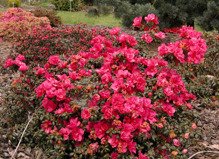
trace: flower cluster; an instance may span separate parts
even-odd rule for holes
[[[19,8],[9,8],[7,11],[3,12],[1,16],[0,17],[0,37],[2,37],[10,41],[18,41],[26,35],[31,32],[33,28],[39,28],[37,29],[45,28],[50,29],[51,27],[48,18],[44,17],[39,17],[41,18],[36,17],[31,13],[23,10]]]
[[[144,18],[144,19],[146,21],[141,20],[143,19],[142,17],[136,17],[133,21],[133,26],[136,28],[144,30],[146,32],[141,36],[143,37],[141,37],[143,41],[144,41],[148,44],[149,44],[155,39],[153,38],[161,40],[166,38],[166,36],[164,32],[158,31],[158,29],[157,25],[159,24],[158,17],[154,14],[150,14],[148,15]]]
[[[204,58],[204,56],[207,50],[207,46],[205,40],[201,38],[201,33],[200,33],[196,31],[191,27],[183,26],[180,30],[179,28],[179,32],[177,33],[181,39],[175,42],[173,42],[166,44],[162,44],[158,49],[159,55],[164,56],[169,54],[173,54],[174,57],[181,63],[185,63],[185,62],[198,64],[202,62]]]
[[[25,57],[23,55],[19,54],[15,59],[16,60],[14,60],[10,58],[9,58],[5,61],[4,68],[7,68],[12,66],[15,65],[19,67],[19,71],[27,71],[28,70],[28,66],[22,61],[25,61]]]

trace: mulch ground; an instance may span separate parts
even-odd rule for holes
[[[189,154],[191,155],[197,152],[202,151],[219,151],[219,101],[213,101],[207,106],[203,106],[198,102],[196,103],[193,111],[198,114],[198,129],[201,130],[201,135],[199,139],[194,140],[195,144],[189,148]],[[4,120],[1,114],[7,109],[4,105],[4,100],[5,92],[10,91],[11,81],[16,75],[9,72],[5,70],[0,66],[0,123]],[[7,129],[3,128],[0,124],[0,159],[5,159],[10,158],[13,153],[15,149],[7,139],[6,135]],[[42,150],[38,149],[32,149],[21,144],[21,146],[19,147],[16,159],[40,159],[44,158]],[[2,65],[4,61],[7,57],[13,50],[12,44],[5,42],[0,42],[0,64]],[[219,154],[207,153],[196,155],[195,159],[219,159]]]

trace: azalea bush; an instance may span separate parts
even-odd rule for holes
[[[157,55],[151,58],[144,57],[137,48],[138,42],[135,37],[123,32],[118,28],[110,29],[107,34],[100,34],[93,36],[89,44],[89,48],[76,52],[63,53],[45,54],[42,56],[46,61],[42,64],[37,57],[34,61],[37,65],[30,61],[35,58],[28,57],[29,52],[6,60],[4,68],[13,67],[21,71],[20,81],[15,81],[15,86],[19,88],[19,86],[25,85],[34,90],[31,100],[29,99],[29,105],[35,109],[40,109],[41,130],[47,135],[46,140],[52,144],[59,154],[63,157],[67,155],[76,158],[134,158],[138,159],[159,158],[184,158],[187,153],[187,143],[197,127],[196,124],[191,122],[188,117],[193,116],[189,113],[192,108],[191,102],[197,98],[187,90],[182,76],[177,71],[177,66],[185,64],[198,64],[202,62],[207,49],[206,43],[199,32],[195,31],[192,27],[183,26],[177,34],[178,37],[176,41],[168,43],[163,43],[159,46]],[[150,45],[153,41],[157,40],[161,41],[166,38],[165,33],[159,31],[157,26],[159,22],[157,17],[152,13],[145,17],[137,17],[134,19],[133,26],[145,30],[141,38],[146,45]]]
[[[39,29],[45,28],[50,29],[51,27],[48,18],[44,17],[39,18],[34,16],[32,13],[25,11],[19,8],[9,8],[7,11],[3,12],[1,16],[0,17],[0,37],[6,40],[11,41],[18,41],[25,36],[29,34],[31,34],[32,29]]]

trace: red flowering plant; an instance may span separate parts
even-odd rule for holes
[[[32,29],[39,29],[45,28],[49,29],[51,28],[50,23],[48,18],[44,17],[39,17],[41,18],[36,17],[30,12],[25,11],[20,8],[9,8],[9,9],[2,13],[2,14],[0,17],[0,37],[4,39],[4,40],[13,41],[18,41],[24,37],[25,36],[31,33]]]
[[[185,144],[193,130],[190,123],[184,121],[184,126],[181,127],[179,117],[184,114],[192,108],[191,102],[196,97],[188,91],[180,74],[169,66],[167,61],[162,57],[168,54],[172,55],[182,63],[199,63],[202,59],[206,50],[206,46],[205,42],[201,37],[198,32],[189,27],[183,26],[179,33],[181,40],[170,44],[162,44],[159,48],[158,55],[152,58],[142,57],[138,50],[134,48],[139,44],[136,38],[128,34],[122,32],[117,28],[110,30],[111,38],[107,36],[99,35],[93,38],[90,42],[91,46],[89,50],[79,52],[68,57],[64,56],[54,55],[50,56],[44,66],[34,67],[35,75],[42,80],[35,89],[36,96],[40,102],[45,114],[41,127],[44,132],[53,138],[53,144],[61,150],[72,155],[73,158],[133,158],[139,159],[156,158],[175,158],[173,157],[182,158],[187,151]],[[153,23],[152,28],[158,23],[157,17],[153,15],[149,15],[144,19],[149,23]],[[12,59],[7,61],[6,67],[16,64]],[[135,24],[137,27],[139,22],[135,19]],[[95,66],[95,61],[98,61],[99,65]],[[201,47],[196,51],[197,45]],[[158,33],[159,38],[160,37],[162,33]]]

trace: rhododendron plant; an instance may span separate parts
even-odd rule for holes
[[[183,140],[188,138],[188,134],[181,136],[168,128],[175,116],[177,112],[187,109],[191,109],[191,101],[195,99],[195,96],[187,90],[183,79],[178,72],[170,67],[168,62],[163,57],[168,54],[173,54],[179,62],[200,63],[203,58],[207,47],[204,41],[199,33],[189,27],[183,26],[179,33],[179,40],[168,44],[160,44],[156,57],[150,58],[142,57],[139,51],[134,47],[139,44],[136,38],[116,28],[109,30],[110,36],[99,35],[94,37],[90,42],[91,46],[90,49],[81,51],[68,57],[57,55],[51,55],[43,67],[38,66],[34,68],[35,75],[43,81],[35,88],[36,95],[46,113],[52,116],[51,120],[45,119],[41,126],[42,130],[47,134],[53,136],[57,136],[62,139],[63,143],[71,142],[73,148],[82,147],[86,149],[82,157],[102,154],[102,149],[104,149],[110,158],[115,159],[123,156],[127,156],[138,159],[149,159],[150,155],[149,151],[153,150],[155,157],[159,157],[170,158],[171,155],[175,157],[180,153],[183,154],[187,153]],[[144,18],[147,23],[153,23],[152,28],[159,23],[155,15],[150,14]],[[153,39],[147,30],[142,37],[147,43],[151,43]],[[154,31],[155,37],[161,39],[165,38],[165,34],[153,29],[149,32]],[[6,68],[18,64],[11,59],[8,59],[5,64]],[[138,17],[134,21],[134,26],[139,26],[142,19]],[[25,58],[20,55],[15,60],[22,62]],[[165,144],[172,145],[166,149]],[[190,133],[188,128],[184,133]],[[192,124],[194,130],[196,125]]]

